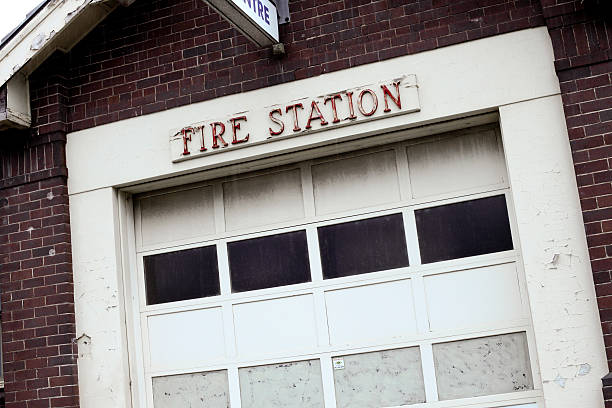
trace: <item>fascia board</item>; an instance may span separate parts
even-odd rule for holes
[[[54,51],[60,47],[58,39],[66,40],[66,29],[86,10],[96,5],[100,6],[95,14],[99,17],[98,22],[112,11],[119,3],[115,0],[54,0],[45,5],[0,51],[0,86],[4,84],[17,72],[26,67],[24,74],[28,75]],[[81,39],[85,33],[76,33],[70,33],[70,37]],[[34,66],[27,64],[31,61],[37,61]],[[73,45],[79,41],[71,41]],[[94,27],[88,27],[90,31]]]

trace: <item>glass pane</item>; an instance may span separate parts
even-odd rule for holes
[[[216,245],[148,256],[144,257],[145,282],[146,286],[147,305],[219,295],[220,289],[217,260]]]
[[[154,408],[160,408],[196,407],[219,408],[230,408],[228,377],[226,369],[221,371],[217,371],[159,377],[153,378],[153,392]]]
[[[361,408],[395,406],[406,405],[425,402],[425,392],[419,347],[412,347],[403,349],[389,350],[338,357],[333,358],[334,376],[336,399],[338,408]]]
[[[307,246],[306,231],[299,231],[228,243],[228,252],[232,293],[302,283],[311,281]]]
[[[506,393],[533,389],[533,382],[531,374],[527,341],[525,332],[436,344],[433,345],[433,350],[439,397],[442,400]]]
[[[324,278],[328,279],[360,274],[408,266],[408,259],[402,214],[393,214],[385,216],[327,226],[318,228],[318,234],[322,266]]]
[[[268,408],[272,407],[295,408],[324,408],[324,403],[320,364],[320,360],[301,361],[243,368],[238,369],[239,376],[242,408]]]
[[[512,239],[505,196],[496,196],[423,209],[415,211],[418,236],[422,262],[427,263],[491,253],[513,249]]]

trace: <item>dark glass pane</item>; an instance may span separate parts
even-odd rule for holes
[[[219,295],[220,291],[216,246],[209,246],[149,256],[144,257],[144,263],[147,304],[156,304]]]
[[[496,252],[514,249],[513,246],[505,196],[503,195],[429,208],[415,211],[417,229],[422,263],[428,263]]]
[[[308,282],[311,281],[306,234],[304,230],[251,239],[228,243],[228,252],[232,293]]]
[[[324,278],[328,279],[409,266],[402,214],[391,215],[327,226],[318,228],[318,234],[323,274]]]

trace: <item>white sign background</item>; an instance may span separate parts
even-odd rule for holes
[[[228,0],[234,4],[255,23],[276,41],[279,41],[278,23],[277,10],[275,5],[268,0]]]

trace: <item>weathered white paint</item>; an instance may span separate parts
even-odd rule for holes
[[[226,230],[234,230],[249,227],[258,226],[302,218],[304,213],[300,170],[295,170],[284,171],[251,177],[224,183],[223,188]]]
[[[223,321],[221,307],[159,315],[150,316],[147,321],[149,350],[147,354],[150,355],[152,369],[157,370],[196,367],[221,359],[226,353],[223,332]]]
[[[544,383],[544,393],[548,408],[603,408],[600,377],[607,371],[573,170],[553,62],[552,51],[546,27],[513,33],[377,63],[375,72],[381,77],[399,76],[409,67],[419,78],[422,111],[403,117],[394,117],[236,150],[174,164],[170,160],[167,127],[200,121],[203,112],[218,118],[240,106],[247,110],[261,105],[278,103],[279,95],[284,95],[282,100],[304,98],[304,88],[316,95],[328,92],[330,83],[341,89],[355,86],[373,73],[371,65],[215,100],[69,134],[67,149],[75,273],[77,331],[91,336],[91,360],[79,360],[79,371],[82,405],[94,408],[129,407],[127,363],[122,311],[114,297],[121,293],[121,260],[114,196],[110,188],[194,172],[319,145],[421,125],[495,109],[499,106],[507,164],[519,229],[537,345],[537,359]],[[586,375],[578,375],[585,363],[593,368]],[[561,388],[555,378],[567,379]]]
[[[388,150],[374,153],[336,160],[328,161],[312,166],[313,191],[316,214],[327,214],[350,209],[400,201],[400,190],[394,150]]]
[[[256,356],[287,351],[295,351],[305,349],[312,349],[317,343],[315,314],[312,295],[303,295],[284,298],[238,304],[233,307],[237,351],[239,355]]]
[[[92,29],[118,5],[117,0],[63,0],[48,2],[0,51],[0,84],[4,84],[16,73],[20,70],[22,75],[27,76],[57,49],[69,50]]]
[[[547,30],[543,27],[499,36],[381,62],[374,65],[368,65],[258,90],[224,97],[171,110],[80,131],[68,135],[67,157],[70,168],[69,191],[75,193],[108,186],[119,186],[231,164],[242,163],[254,159],[313,146],[392,131],[494,109],[501,105],[558,93],[559,87],[553,64],[553,54]],[[349,89],[364,84],[364,77],[373,80],[400,77],[406,73],[406,66],[417,76],[419,85],[420,112],[346,126],[302,136],[288,138],[172,164],[168,141],[168,130],[210,118],[222,118],[236,110],[247,111],[289,100],[297,100],[310,95],[324,95],[336,89]]]
[[[601,408],[603,404],[600,378],[608,372],[598,311],[576,182],[560,95],[556,95],[500,107],[500,121],[522,251],[542,379],[547,407],[571,408],[576,407]],[[580,375],[580,366],[588,363],[592,369],[585,375]]]
[[[213,192],[211,187],[207,186],[160,195],[156,195],[140,200],[141,212],[140,229],[139,234],[142,238],[142,244],[146,245],[165,242],[170,242],[193,237],[200,235],[211,234],[215,232],[215,219],[209,215],[214,213]],[[168,223],[159,223],[158,219],[166,219]]]
[[[432,196],[445,192],[456,192],[505,183],[506,171],[502,154],[496,133],[493,129],[487,132],[482,132],[467,136],[461,136],[431,143],[419,143],[409,146],[407,150],[412,192],[414,198]],[[431,180],[437,180],[433,184]]]
[[[120,242],[115,192],[110,188],[93,191],[87,194],[74,195],[70,196],[70,208],[77,337],[89,336],[90,344],[78,359],[80,400],[83,407],[128,407],[130,403],[130,384],[127,345],[125,334],[122,282],[121,257],[119,246]]]
[[[406,337],[417,332],[411,281],[407,280],[398,281],[325,292],[330,342],[333,345],[359,344],[365,340],[381,340],[392,341]]]
[[[18,128],[29,127],[31,123],[30,98],[29,93],[29,80],[23,75],[19,73],[13,76],[6,84],[6,110],[0,113],[0,128],[9,127],[14,127]]]
[[[505,264],[428,276],[424,278],[425,295],[427,302],[430,329],[434,331],[478,327],[486,327],[496,321],[503,320],[508,322],[517,321],[525,317],[521,303],[519,281],[515,263]]]

